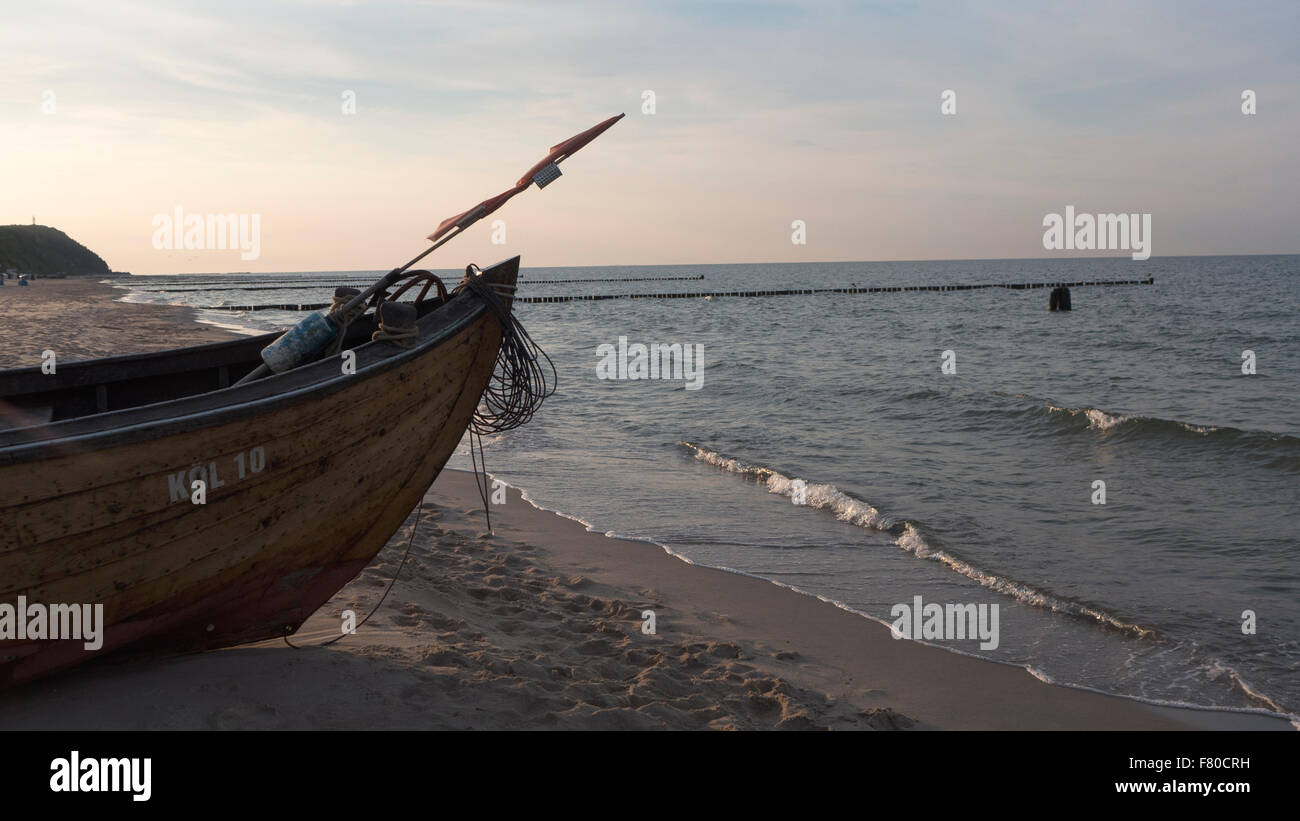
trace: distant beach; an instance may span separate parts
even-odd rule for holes
[[[19,287],[11,280],[0,291],[0,325],[4,330],[3,344],[0,348],[0,367],[11,368],[41,365],[43,350],[54,350],[57,362],[98,358],[123,353],[137,353],[223,341],[236,337],[232,333],[192,321],[193,313],[190,309],[163,305],[138,305],[114,302],[122,294],[94,277],[61,279],[40,278],[27,287]]]
[[[528,503],[512,488],[505,504],[491,506],[494,535],[485,535],[482,505],[470,474],[448,469],[374,563],[342,590],[291,639],[301,650],[277,641],[201,654],[121,663],[113,658],[20,688],[0,699],[0,729],[538,728],[1041,729],[1290,728],[1285,720],[1254,714],[1169,708],[1042,682],[1023,669],[891,638],[889,628],[823,600],[750,576],[693,565],[648,542],[610,538]],[[39,363],[41,349],[54,349],[71,359],[200,344],[231,336],[193,321],[189,309],[113,302],[121,293],[97,282],[42,280],[0,301],[6,367]],[[389,596],[366,624],[328,648],[313,646],[339,635],[342,611],[353,610],[359,621],[378,601],[410,544],[410,556]],[[642,631],[652,610],[655,634]]]

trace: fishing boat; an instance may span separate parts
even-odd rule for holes
[[[412,264],[534,182],[544,186],[560,174],[555,166],[618,119],[613,118],[557,146],[512,189],[446,221],[430,237],[436,244],[362,293],[340,288],[332,309],[311,315],[291,331],[190,348],[0,372],[0,607],[25,619],[24,603],[59,611],[63,625],[102,606],[100,646],[60,637],[52,615],[41,631],[16,632],[0,611],[0,687],[13,685],[117,651],[186,652],[288,636],[375,557],[411,513],[468,431],[505,430],[525,422],[555,385],[538,362],[543,356],[511,313],[519,256],[482,269],[470,266],[459,286],[449,292],[431,271],[410,271]],[[402,292],[424,281],[415,301],[401,303]]]
[[[48,375],[38,367],[0,373],[0,391],[9,423],[21,426],[0,432],[0,601],[103,605],[103,654],[132,644],[190,651],[288,635],[371,560],[400,526],[458,446],[493,372],[502,336],[501,325],[476,293],[466,290],[441,305],[430,299],[418,309],[419,343],[410,350],[373,340],[374,320],[363,320],[350,327],[345,347],[356,356],[350,372],[333,356],[256,382],[232,384],[262,363],[260,353],[278,334],[172,351],[67,364]],[[86,660],[83,641],[0,641],[0,682],[11,684]],[[514,285],[520,259],[516,257],[486,269],[481,276],[492,284]],[[203,483],[203,503],[193,501],[194,482]]]

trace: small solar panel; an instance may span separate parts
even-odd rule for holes
[[[533,178],[539,189],[545,187],[556,179],[561,176],[561,172],[557,165],[553,162],[542,168]]]

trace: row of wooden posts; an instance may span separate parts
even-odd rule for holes
[[[964,291],[997,288],[1016,290],[1102,286],[1152,285],[1155,279],[1150,276],[1142,280],[1102,280],[1067,282],[892,286],[819,288],[742,291],[641,293],[637,294],[589,294],[542,296],[515,296],[514,301],[520,303],[556,303],[578,301],[595,301],[619,299],[693,299],[735,297],[762,297],[812,295],[828,293],[845,294]],[[330,307],[331,303],[298,303],[232,306],[209,306],[210,309],[241,311],[270,310],[307,311]]]
[[[601,282],[631,282],[654,281],[677,281],[688,280],[695,281],[704,279],[704,275],[683,276],[609,278],[538,280],[529,279],[521,275],[519,279],[520,284],[559,284]]]

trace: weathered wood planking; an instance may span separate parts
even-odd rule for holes
[[[496,319],[467,294],[445,308],[421,319],[422,343],[416,351],[396,353],[381,342],[359,348],[357,374],[312,388],[309,374],[295,378],[308,383],[285,399],[255,382],[247,394],[263,401],[223,412],[218,392],[173,403],[179,411],[168,419],[159,405],[63,423],[75,437],[0,450],[0,600],[104,604],[105,651],[137,641],[188,649],[257,640],[290,632],[384,547],[458,445],[493,370],[502,334]],[[0,642],[0,686],[85,660],[95,654],[70,652],[67,642]],[[190,504],[187,471],[215,464],[221,487],[208,486],[206,504]],[[519,267],[517,257],[483,272],[486,278],[512,285]],[[186,470],[186,496],[179,499],[173,475]],[[264,466],[253,472],[253,449],[264,453]],[[154,424],[162,435],[146,436]]]

